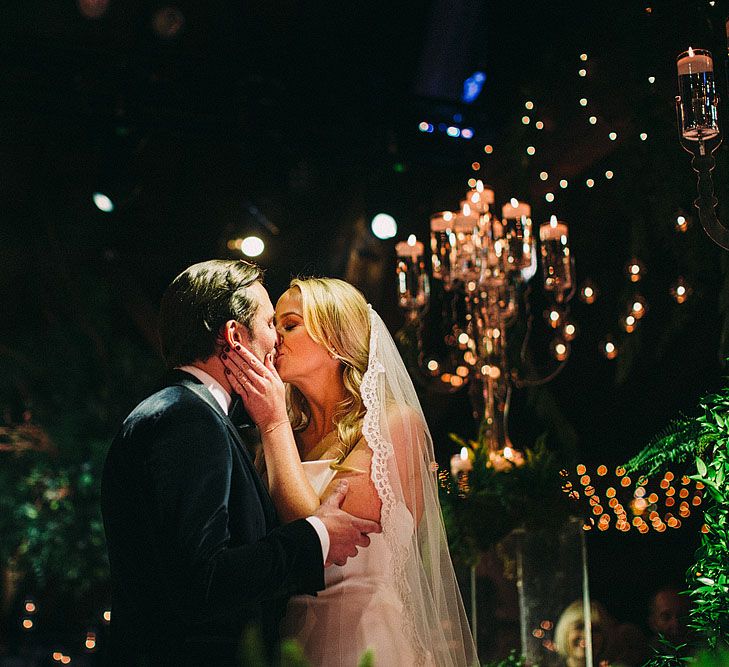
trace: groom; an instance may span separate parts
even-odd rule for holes
[[[163,297],[160,315],[160,334],[163,355],[171,373],[166,386],[137,406],[125,420],[108,453],[102,481],[102,507],[111,568],[112,600],[110,659],[111,665],[218,666],[234,665],[243,627],[260,627],[270,657],[278,640],[277,627],[289,596],[323,590],[325,564],[342,564],[370,542],[367,533],[380,531],[378,524],[351,516],[339,508],[346,493],[345,483],[310,517],[280,526],[272,501],[229,414],[233,394],[217,352],[226,345],[243,344],[260,359],[273,352],[276,341],[272,306],[256,265],[243,261],[213,260],[189,267],[173,281]],[[256,427],[248,419],[243,437],[256,439]]]

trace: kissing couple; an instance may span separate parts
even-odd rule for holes
[[[242,260],[213,260],[191,266],[174,279],[163,296],[160,315],[161,349],[170,374],[165,387],[140,403],[125,420],[108,453],[102,480],[102,508],[111,568],[112,608],[110,665],[235,666],[243,628],[259,627],[270,662],[274,663],[280,637],[296,638],[312,666],[355,667],[368,649],[377,667],[421,665],[455,667],[477,664],[476,653],[450,559],[438,500],[437,471],[430,434],[411,380],[385,324],[356,288],[338,279],[294,279],[273,308],[258,266]]]

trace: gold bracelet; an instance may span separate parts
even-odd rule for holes
[[[269,427],[265,430],[261,431],[261,435],[267,434],[271,432],[280,426],[284,424],[288,424],[290,420],[286,419],[278,422],[273,425]]]

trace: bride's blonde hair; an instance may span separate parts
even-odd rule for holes
[[[339,464],[345,459],[360,438],[362,421],[365,411],[360,390],[363,376],[367,368],[369,355],[370,321],[367,303],[361,292],[345,281],[332,278],[296,278],[291,281],[289,289],[297,288],[301,292],[303,321],[309,336],[340,361],[346,397],[337,404],[334,420],[340,446]],[[303,394],[295,387],[289,384],[287,388],[287,402],[290,420],[294,430],[301,430],[309,423],[309,409]]]

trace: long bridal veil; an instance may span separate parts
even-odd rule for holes
[[[477,654],[457,584],[448,548],[438,498],[437,467],[430,433],[412,382],[393,340],[380,316],[370,307],[371,332],[368,367],[361,386],[363,400],[367,411],[363,422],[363,433],[373,454],[371,476],[382,503],[381,520],[383,535],[391,554],[390,569],[403,605],[402,632],[412,645],[418,657],[418,664],[459,667],[478,664]]]

